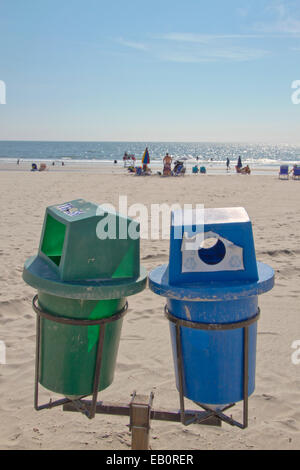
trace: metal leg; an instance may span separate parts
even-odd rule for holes
[[[244,338],[243,361],[244,374],[243,393],[243,428],[247,428],[248,426],[248,394],[249,372],[249,328],[247,325],[244,329]]]
[[[183,382],[184,379],[183,376],[182,351],[181,336],[180,326],[177,322],[176,327],[176,340],[177,362],[178,378],[179,384],[179,388],[180,406],[181,420],[182,424],[185,424],[185,410],[184,403]]]
[[[40,323],[41,325],[40,317],[41,316],[37,315],[36,324],[36,349],[35,370],[35,378],[34,399],[34,406],[35,410],[38,410],[38,401],[39,381],[39,375],[40,355]]]
[[[101,367],[102,361],[102,357],[104,341],[105,333],[105,324],[104,324],[100,326],[100,327],[96,359],[96,365],[94,377],[93,393],[92,404],[89,415],[88,417],[91,419],[95,417],[96,408],[97,404],[98,392],[100,380]]]

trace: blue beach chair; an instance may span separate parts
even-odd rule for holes
[[[280,168],[279,175],[279,179],[289,179],[289,166],[287,165],[281,165]]]
[[[183,162],[177,161],[175,164],[172,174],[172,176],[184,176],[185,172],[185,168]]]
[[[293,169],[292,178],[295,179],[300,179],[300,167],[294,167]]]

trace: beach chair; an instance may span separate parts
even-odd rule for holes
[[[185,168],[183,163],[181,162],[177,162],[175,165],[174,170],[173,168],[172,176],[184,176],[185,172]]]
[[[201,168],[200,166],[200,173],[202,174],[206,174],[206,169],[203,165]]]
[[[136,167],[136,174],[137,176],[141,176],[143,173],[142,167]]]
[[[193,174],[197,174],[199,171],[199,169],[197,165],[196,164],[193,168],[192,166],[192,172]]]
[[[289,179],[289,166],[287,165],[282,165],[280,166],[279,175],[279,179]]]
[[[294,167],[292,175],[293,180],[294,179],[300,179],[300,167]]]

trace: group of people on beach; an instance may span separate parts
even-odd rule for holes
[[[180,176],[185,174],[185,167],[183,162],[178,160],[174,161],[174,166],[172,170],[172,166],[173,160],[170,154],[167,152],[163,160],[163,172],[157,172],[158,175],[163,176]],[[142,158],[142,166],[134,166],[134,164],[130,164],[127,168],[130,173],[134,173],[138,176],[143,175],[151,175],[152,173],[151,169],[149,168],[148,163],[143,162]],[[128,157],[127,156],[126,152],[124,156]],[[148,151],[147,147],[145,151]],[[125,161],[128,159],[126,157]],[[150,161],[150,158],[147,160]],[[132,155],[131,158],[132,160]],[[134,160],[135,162],[135,157]]]
[[[174,167],[172,171],[172,165],[173,159],[171,155],[167,152],[163,160],[163,176],[171,176],[175,175],[184,174],[186,170],[182,161],[176,160],[174,163]],[[128,171],[132,173],[136,173],[138,175],[151,175],[151,169],[149,168],[147,163],[145,163],[140,167],[136,167],[135,164],[136,159],[133,155],[125,153],[123,158],[124,162],[124,167],[127,167]],[[237,164],[235,167],[237,173],[246,174],[252,173],[248,164],[244,168],[242,165],[241,155],[238,158]],[[45,171],[47,168],[46,164],[41,163],[38,169],[36,163],[32,163],[31,171]],[[206,173],[206,168],[201,166],[200,171],[197,164],[192,169],[192,173]],[[226,163],[226,170],[229,171],[230,169],[230,160],[227,156]],[[52,161],[52,166],[54,166],[56,162]],[[18,158],[17,165],[19,165],[20,161]],[[117,160],[114,160],[114,164],[117,164]],[[130,162],[128,168],[127,165],[128,161]],[[64,166],[64,162],[61,162],[61,165]],[[158,174],[162,174],[159,171]],[[131,164],[130,159],[132,162]]]
[[[167,152],[163,160],[163,172],[158,172],[159,175],[166,176],[176,176],[185,174],[186,169],[183,162],[178,160],[175,161],[173,171],[172,168],[173,157]],[[125,168],[127,160],[133,160],[133,163],[129,164],[128,171],[134,173],[138,175],[149,175],[152,173],[147,163],[143,163],[142,167],[136,167],[134,164],[136,160],[133,154],[129,156],[126,151],[123,158]],[[242,162],[241,155],[238,158],[237,164],[235,167],[237,173],[244,174],[251,174],[251,170],[248,164],[243,167]],[[192,169],[192,173],[206,173],[206,169],[204,166],[199,169],[197,163]],[[230,169],[230,160],[227,156],[226,163],[226,168],[228,172]],[[147,147],[145,151],[148,151]],[[117,161],[113,162],[117,164]]]
[[[251,174],[251,171],[249,165],[247,165],[244,167],[243,168],[242,163],[241,156],[238,157],[237,165],[235,167],[237,173],[246,174]],[[227,159],[227,171],[230,163],[228,157]]]
[[[32,163],[31,167],[31,171],[35,172],[36,171],[45,171],[47,169],[47,165],[45,163],[41,163],[39,167],[40,168],[38,168],[36,163]]]
[[[182,162],[178,160],[174,162],[174,167],[172,171],[172,163],[173,159],[172,158],[167,152],[163,160],[163,176],[173,176],[184,175],[185,173],[185,168],[183,162]]]
[[[31,167],[31,171],[43,171],[48,170],[47,165],[44,163],[40,163],[39,168],[38,168],[36,163],[32,163]],[[53,166],[55,166],[55,162],[53,160],[52,165]],[[63,166],[65,165],[63,161],[61,163],[62,167]],[[20,161],[19,159],[17,162],[17,165],[19,165]]]

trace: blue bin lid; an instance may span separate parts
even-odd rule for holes
[[[264,293],[272,289],[274,285],[274,270],[268,265],[257,261],[258,280],[253,282],[250,281],[246,282],[240,280],[227,282],[223,281],[200,282],[190,283],[183,283],[179,285],[174,285],[170,284],[169,273],[169,266],[165,264],[156,268],[149,273],[149,288],[155,293],[161,296],[183,301],[222,301],[237,300],[243,298],[259,295]]]
[[[171,219],[170,248],[169,263],[169,278],[170,284],[193,283],[199,281],[253,281],[258,281],[258,275],[251,221],[245,209],[241,207],[221,208],[201,208],[196,209],[173,211]]]

